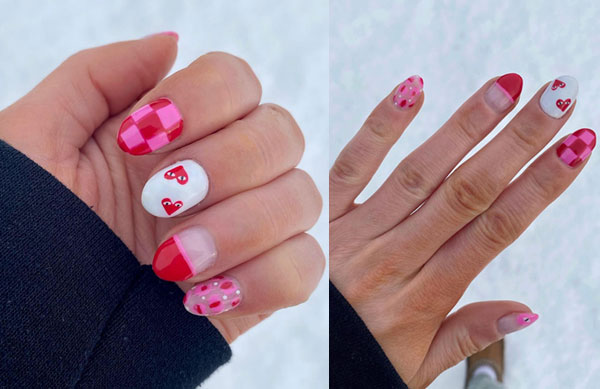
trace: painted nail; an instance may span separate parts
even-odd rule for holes
[[[566,113],[575,102],[578,92],[578,82],[574,77],[563,75],[552,81],[545,90],[540,99],[540,105],[545,113],[554,118],[560,118]]]
[[[175,39],[176,42],[178,42],[179,36],[176,32],[172,31],[164,31],[162,32],[155,33],[145,36],[144,38],[154,37],[155,36],[160,35],[164,35],[169,36]]]
[[[534,313],[511,313],[513,314],[506,315],[500,318],[497,322],[497,327],[499,332],[503,334],[508,334],[522,329],[534,323],[539,317],[539,315]]]
[[[400,84],[394,95],[393,99],[394,105],[404,110],[413,107],[417,100],[423,89],[423,79],[417,75],[413,75]]]
[[[199,164],[192,160],[183,160],[168,166],[154,174],[146,183],[142,191],[141,200],[143,207],[151,214],[158,217],[172,217],[180,214],[197,204],[204,199],[208,191],[209,187],[208,177],[205,171]]]
[[[206,316],[211,316],[220,314],[236,308],[242,300],[242,296],[239,282],[230,276],[219,275],[209,280],[197,284],[186,293],[183,300],[184,305],[187,311],[195,315]]]
[[[217,257],[217,250],[212,235],[203,227],[199,226],[195,226],[183,230],[165,241],[158,248],[154,257],[152,266],[155,273],[159,278],[170,281],[181,281],[186,280],[198,274],[212,266],[215,262]]]
[[[122,150],[134,155],[141,155],[149,153],[162,147],[174,140],[181,134],[183,126],[183,121],[181,115],[173,102],[166,98],[161,98],[138,109],[125,119],[121,125],[117,140],[119,145]]]
[[[565,139],[557,149],[557,155],[564,163],[571,167],[576,167],[590,155],[596,144],[596,136],[593,130],[587,128],[583,128],[575,132]]]
[[[521,93],[523,82],[521,76],[515,73],[509,73],[498,78],[486,92],[484,98],[487,104],[498,113],[502,113],[512,105],[517,100]]]

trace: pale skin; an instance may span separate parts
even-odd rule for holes
[[[423,103],[423,93],[413,108],[401,110],[394,106],[391,93],[378,105],[355,136],[340,154],[330,172],[330,278],[361,317],[400,375],[410,388],[424,388],[446,369],[503,337],[497,326],[498,319],[514,312],[532,312],[525,304],[512,301],[488,301],[468,305],[448,315],[477,274],[506,247],[514,241],[541,212],[567,188],[585,166],[585,161],[573,169],[557,157],[557,147],[565,138],[559,140],[543,153],[511,184],[518,171],[552,140],[574,110],[557,120],[541,111],[538,101],[546,85],[542,87],[499,134],[449,176],[466,154],[480,141],[515,107],[516,102],[504,112],[497,113],[484,103],[484,93],[496,79],[491,79],[466,101],[438,131],[400,163],[381,187],[363,204],[353,202],[366,186],[387,153],[417,114]]]
[[[0,138],[19,150],[53,175],[98,214],[135,255],[141,264],[151,264],[157,246],[178,230],[190,225],[201,224],[214,234],[219,255],[216,265],[178,285],[185,291],[195,283],[224,272],[233,276],[243,285],[245,296],[239,308],[209,319],[229,343],[278,309],[306,302],[324,272],[324,256],[315,239],[304,232],[315,223],[321,210],[321,198],[311,178],[304,172],[295,168],[304,150],[303,136],[293,117],[284,109],[274,104],[260,104],[261,86],[248,64],[235,56],[223,53],[210,53],[199,58],[187,67],[164,79],[177,55],[177,39],[169,35],[156,35],[142,39],[117,43],[80,52],[69,58],[29,93],[0,113]],[[201,163],[210,178],[210,188],[206,198],[181,216],[169,219],[156,218],[145,211],[140,202],[141,191],[147,179],[155,172],[181,159],[193,159]],[[183,134],[170,144],[150,155],[134,156],[126,154],[118,147],[116,139],[121,121],[137,108],[161,97],[168,97],[176,104],[184,119]]]

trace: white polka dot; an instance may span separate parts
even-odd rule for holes
[[[216,286],[218,285],[218,282],[214,282],[213,285]]]
[[[227,300],[227,296],[225,294],[223,297],[224,300]]]
[[[235,294],[236,293],[238,295],[241,293],[240,290],[236,290]]]
[[[201,297],[202,300],[206,300],[206,297],[204,296]]]

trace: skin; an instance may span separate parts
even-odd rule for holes
[[[516,102],[505,112],[497,113],[485,103],[484,94],[496,79],[492,79],[463,104],[436,133],[401,162],[375,194],[362,204],[355,204],[354,200],[367,184],[389,150],[417,114],[423,103],[424,96],[409,110],[400,110],[392,104],[393,92],[378,105],[356,135],[340,154],[330,172],[330,278],[368,327],[404,381],[412,388],[423,388],[433,381],[441,372],[503,337],[497,326],[497,320],[506,314],[531,311],[527,306],[514,301],[492,301],[470,304],[448,315],[477,274],[498,254],[516,239],[539,214],[568,187],[585,166],[585,162],[573,169],[557,158],[556,149],[564,137],[538,157],[514,182],[509,183],[517,174],[556,134],[568,119],[573,110],[560,119],[552,119],[541,110],[538,101],[546,85],[542,87],[501,132],[478,152],[452,172],[467,153],[488,134],[515,107]]]
[[[248,64],[239,58],[223,53],[210,53],[200,57],[187,67],[164,79],[176,57],[177,39],[168,35],[156,35],[142,39],[118,43],[82,51],[70,57],[29,93],[0,113],[0,138],[22,152],[52,174],[102,218],[136,256],[140,264],[151,264],[157,246],[178,230],[190,225],[201,224],[214,235],[219,255],[216,265],[188,282],[179,283],[183,291],[191,288],[195,283],[225,271],[237,278],[245,292],[243,302],[234,310],[210,319],[229,343],[276,310],[306,301],[321,278],[324,267],[324,256],[315,239],[305,233],[316,221],[321,209],[321,198],[311,178],[304,172],[294,168],[302,156],[304,145],[302,133],[292,117],[285,109],[273,104],[259,105],[262,87]],[[155,218],[144,210],[140,201],[141,191],[147,179],[155,172],[181,159],[194,159],[204,167],[210,179],[210,190],[205,200],[180,216],[169,219]],[[121,123],[132,111],[160,97],[168,97],[176,104],[183,117],[184,128],[181,136],[162,149],[146,156],[131,156],[121,151],[115,140]]]

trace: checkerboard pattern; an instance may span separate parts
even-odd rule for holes
[[[585,128],[577,131],[570,135],[557,149],[557,154],[562,161],[571,167],[575,167],[587,158],[591,153],[596,144],[596,137],[594,132],[590,129]]]
[[[118,138],[118,144],[124,151],[134,155],[140,155],[149,153],[162,147],[171,142],[181,134],[183,126],[183,120],[175,104],[166,98],[161,98],[140,108],[125,119],[120,128]]]

